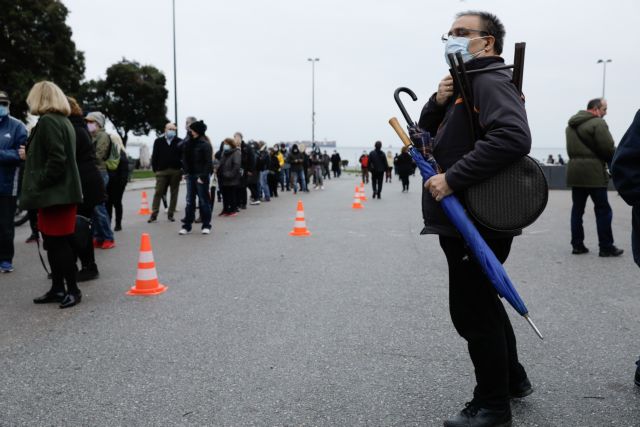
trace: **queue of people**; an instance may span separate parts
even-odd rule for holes
[[[278,191],[309,192],[309,185],[313,185],[313,190],[324,190],[325,180],[331,180],[331,172],[338,178],[341,173],[341,159],[336,150],[331,157],[315,145],[310,148],[293,144],[289,147],[281,142],[270,147],[263,141],[253,141],[245,142],[242,133],[236,132],[232,138],[226,138],[215,148],[207,135],[207,125],[193,116],[186,119],[186,136],[181,140],[177,135],[177,126],[173,123],[167,123],[164,134],[154,141],[151,164],[156,177],[156,187],[148,224],[158,221],[160,202],[166,196],[167,190],[171,189],[171,198],[167,213],[167,220],[174,223],[180,180],[185,179],[187,192],[185,213],[179,235],[191,234],[194,222],[201,224],[201,234],[210,234],[212,229],[213,210],[216,199],[222,206],[218,217],[235,217],[249,205],[255,206],[270,202],[279,196]]]
[[[122,230],[122,198],[128,178],[128,161],[122,140],[117,134],[105,133],[105,116],[98,111],[85,115],[75,98],[67,97],[57,85],[48,81],[40,81],[33,86],[27,98],[29,113],[38,118],[37,123],[28,131],[24,124],[9,115],[11,102],[5,92],[0,92],[0,127],[3,137],[0,146],[0,269],[4,273],[13,272],[14,236],[14,217],[17,207],[28,211],[32,233],[26,243],[39,242],[41,236],[50,266],[51,287],[45,294],[34,299],[35,304],[58,303],[63,308],[73,307],[83,299],[77,283],[97,278],[99,274],[94,252],[95,248],[110,249],[115,247],[114,231]],[[110,227],[115,218],[115,228]]]

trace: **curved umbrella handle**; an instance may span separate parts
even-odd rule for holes
[[[400,87],[395,90],[394,95],[394,99],[406,121],[409,126],[415,126],[417,125],[411,118],[400,99],[400,93],[406,93],[410,95],[413,101],[417,101],[417,97],[415,93],[410,89],[405,87]]]

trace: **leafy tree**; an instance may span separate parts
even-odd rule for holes
[[[12,102],[12,115],[25,120],[27,115],[26,97],[33,84],[41,80],[49,80],[55,82],[66,94],[77,95],[85,70],[83,52],[77,50],[75,44],[71,39],[72,31],[66,24],[68,9],[59,0],[38,0],[20,1],[0,0],[0,89],[8,92]]]
[[[126,145],[129,131],[136,135],[148,135],[151,130],[161,131],[168,120],[166,116],[167,111],[166,104],[168,93],[165,87],[166,79],[163,73],[152,65],[142,65],[125,59],[108,67],[105,80],[91,80],[82,85],[81,96],[85,111],[99,110],[111,121]]]

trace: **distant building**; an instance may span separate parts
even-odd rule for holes
[[[316,141],[315,144],[320,148],[336,148],[336,141],[329,141],[325,140],[323,141]],[[296,141],[288,142],[282,141],[278,143],[281,144],[283,143],[288,147],[292,146],[293,144],[297,144],[299,147],[302,143],[305,147],[311,147],[313,142],[304,140],[302,141]]]

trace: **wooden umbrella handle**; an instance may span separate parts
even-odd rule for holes
[[[389,120],[389,123],[393,128],[404,144],[404,145],[408,147],[412,145],[412,143],[410,139],[400,124],[397,118],[395,117],[394,117]]]

